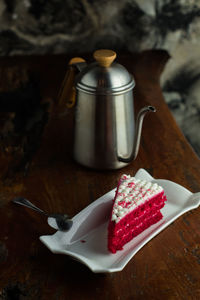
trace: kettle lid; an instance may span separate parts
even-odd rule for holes
[[[93,55],[96,61],[86,67],[81,71],[77,77],[76,84],[76,88],[87,93],[92,94],[119,94],[124,93],[131,89],[135,86],[135,82],[133,78],[127,70],[120,64],[113,62],[116,57],[116,53],[111,50],[105,50],[103,49],[95,51]]]

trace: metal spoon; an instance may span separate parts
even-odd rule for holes
[[[67,214],[53,213],[55,214],[49,214],[45,212],[36,206],[28,200],[22,197],[17,197],[12,200],[13,203],[19,204],[26,207],[30,208],[44,215],[55,219],[57,225],[59,230],[62,231],[67,231],[72,227],[73,223],[73,222],[69,217]]]

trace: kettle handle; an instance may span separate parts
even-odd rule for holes
[[[67,108],[72,108],[75,104],[76,93],[74,84],[77,71],[77,67],[76,65],[80,63],[86,63],[84,59],[80,57],[74,57],[69,61],[67,71],[63,80],[58,94],[56,103],[59,108],[66,104]]]

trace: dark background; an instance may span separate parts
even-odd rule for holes
[[[197,152],[200,156],[200,120],[199,116],[200,106],[199,92],[200,74],[200,56],[199,52],[200,46],[200,1],[172,0],[123,0],[119,1],[109,0],[72,0],[68,1],[60,0],[1,0],[0,5],[0,56],[57,54],[62,53],[74,56],[84,53],[91,53],[98,48],[111,48],[119,53],[124,51],[135,52],[151,49],[162,49],[167,51],[171,57],[164,70],[161,79],[161,83],[165,99],[182,131]]]

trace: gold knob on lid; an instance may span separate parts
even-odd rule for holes
[[[96,50],[93,55],[95,59],[99,64],[100,66],[105,67],[109,67],[115,59],[116,57],[116,52],[112,51],[113,50],[102,49],[100,50]]]

